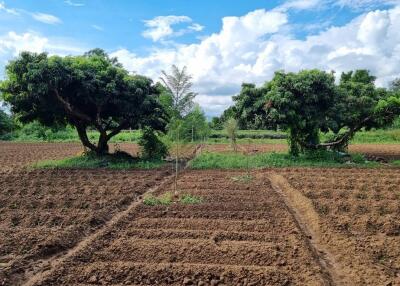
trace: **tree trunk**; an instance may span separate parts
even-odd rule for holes
[[[96,146],[95,144],[91,143],[87,135],[86,126],[85,126],[81,124],[75,124],[76,130],[77,128],[78,135],[83,146],[95,152],[99,155],[107,154],[109,149],[108,146],[108,141],[109,139],[105,131],[100,134],[98,145]]]
[[[98,142],[97,149],[96,153],[100,155],[109,153],[108,138],[106,131],[101,131],[100,134],[99,140]]]

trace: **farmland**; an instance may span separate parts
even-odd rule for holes
[[[29,167],[39,160],[58,159],[81,152],[81,146],[73,143],[2,143],[0,192],[1,231],[0,278],[3,285],[378,285],[398,285],[400,276],[399,229],[400,207],[400,169],[386,166],[362,169],[356,168],[266,168],[249,170],[250,178],[245,170],[185,170],[179,175],[177,193],[174,192],[172,169],[167,165],[153,170],[65,169],[40,169]],[[400,147],[374,148],[369,145],[352,146],[375,156],[398,156]],[[145,198],[150,195],[155,197],[170,194],[172,199],[162,204],[145,204]],[[229,145],[204,145],[202,152],[228,152]],[[253,153],[272,151],[269,145],[253,145]],[[120,148],[132,153],[139,152],[135,144],[121,144]],[[192,203],[179,200],[184,195],[200,199]],[[194,154],[194,145],[181,148],[188,154]],[[19,156],[17,161],[6,155],[13,152]]]

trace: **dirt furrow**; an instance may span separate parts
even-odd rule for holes
[[[319,230],[319,218],[308,199],[299,192],[292,188],[283,176],[272,173],[269,177],[273,188],[282,198],[289,213],[291,213],[298,227],[303,232],[304,239],[314,258],[318,263],[323,271],[323,276],[327,285],[343,285],[344,282],[342,281],[343,273],[339,264],[335,260],[333,256],[321,242],[321,234]]]

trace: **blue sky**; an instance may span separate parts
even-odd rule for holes
[[[194,88],[199,94],[197,100],[209,116],[218,114],[231,103],[231,96],[238,92],[242,81],[261,83],[271,78],[277,68],[292,71],[308,68],[342,71],[357,68],[368,68],[378,76],[378,84],[383,85],[400,75],[400,68],[386,64],[399,59],[400,39],[394,33],[400,26],[400,8],[398,0],[338,0],[299,0],[277,1],[258,0],[248,1],[209,0],[197,1],[180,0],[112,1],[76,0],[0,0],[0,76],[2,76],[6,62],[23,50],[39,52],[46,51],[52,54],[78,54],[95,47],[100,47],[117,57],[129,70],[147,75],[157,80],[162,69],[167,69],[172,64],[185,65],[193,76]]]

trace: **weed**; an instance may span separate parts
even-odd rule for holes
[[[173,199],[173,195],[169,192],[168,192],[156,197],[152,195],[147,196],[143,199],[143,203],[146,205],[150,206],[163,205],[169,205],[172,203]]]
[[[203,198],[198,196],[187,194],[185,194],[180,197],[179,202],[183,204],[199,204],[203,202]]]

